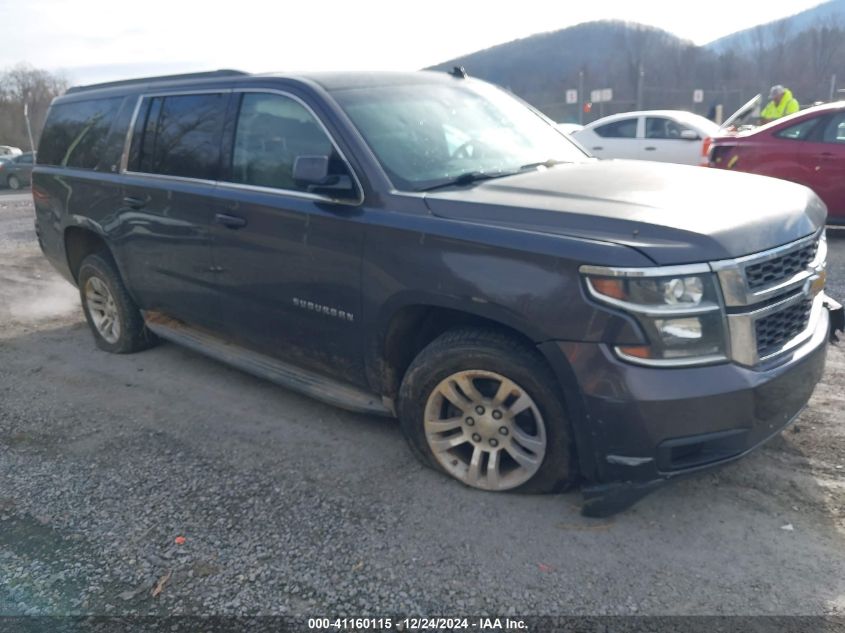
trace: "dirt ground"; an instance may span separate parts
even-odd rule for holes
[[[0,196],[0,615],[29,614],[403,613],[638,614],[845,614],[845,343],[830,348],[825,376],[797,423],[754,454],[726,468],[665,487],[611,520],[581,518],[578,492],[554,496],[494,495],[468,489],[415,463],[394,423],[330,408],[167,343],[133,356],[113,356],[97,351],[84,324],[76,291],[44,261],[33,238],[31,203],[19,196]],[[845,299],[845,236],[831,238],[830,293]]]

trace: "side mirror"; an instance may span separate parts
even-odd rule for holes
[[[300,185],[314,185],[318,186],[328,184],[329,178],[329,157],[318,155],[300,155],[295,158],[293,168],[293,178],[296,183]]]
[[[698,133],[693,130],[689,129],[685,129],[681,131],[680,138],[684,140],[700,140]]]
[[[293,166],[293,178],[296,184],[311,193],[322,195],[335,199],[353,199],[357,197],[358,193],[351,176],[343,168],[342,173],[330,173],[331,157],[322,155],[300,155],[295,158]]]

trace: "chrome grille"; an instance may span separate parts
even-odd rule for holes
[[[775,248],[730,260],[710,262],[711,268],[718,276],[725,304],[730,342],[730,357],[735,363],[750,367],[795,348],[811,337],[823,309],[819,284],[823,282],[827,245],[823,230],[819,229],[815,234]]]
[[[768,260],[745,266],[745,274],[748,288],[753,291],[780,283],[805,270],[815,257],[818,247],[818,240],[815,241],[800,248]]]
[[[806,330],[809,322],[813,301],[809,298],[779,311],[759,319],[755,323],[755,328],[757,348],[757,354],[761,359],[778,351],[788,342]]]

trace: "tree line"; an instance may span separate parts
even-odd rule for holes
[[[832,76],[837,75],[834,93],[845,86],[845,29],[839,19],[830,17],[797,30],[789,20],[759,26],[718,46],[699,46],[657,28],[618,21],[591,22],[514,41],[437,65],[438,70],[462,64],[470,74],[506,87],[557,120],[576,120],[592,89],[612,88],[613,101],[594,108],[583,118],[587,122],[605,114],[641,108],[646,109],[668,108],[693,110],[705,115],[717,102],[723,104],[727,115],[757,93],[767,94],[770,86],[781,83],[791,89],[803,106],[830,99]],[[565,103],[565,91],[582,88],[577,104]],[[693,92],[698,89],[705,91],[702,103],[693,103]]]
[[[34,144],[36,148],[43,125],[52,99],[64,93],[68,87],[68,82],[63,76],[22,64],[0,72],[0,145],[9,145],[18,147],[26,151],[31,150],[25,114],[25,108],[29,115]]]

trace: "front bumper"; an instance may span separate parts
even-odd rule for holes
[[[829,297],[824,297],[824,306],[828,311],[830,318],[830,324],[829,337],[831,342],[838,342],[839,338],[836,332],[845,332],[845,309],[841,304]]]
[[[750,368],[731,363],[701,367],[668,369],[637,366],[619,361],[606,345],[562,342],[555,343],[572,369],[582,404],[580,429],[576,429],[582,473],[585,477],[583,514],[602,517],[624,509],[664,482],[738,459],[777,434],[801,413],[823,373],[830,327],[829,310],[824,310],[809,340],[765,368]]]

